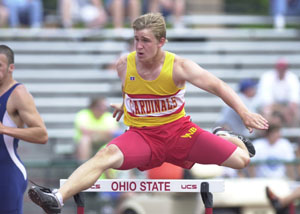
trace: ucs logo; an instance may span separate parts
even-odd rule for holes
[[[185,185],[181,185],[181,189],[197,189],[197,185],[195,184],[189,184]]]
[[[91,185],[90,189],[100,189],[101,188],[100,184],[96,184],[92,186]]]

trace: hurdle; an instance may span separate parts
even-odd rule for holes
[[[213,214],[213,193],[224,192],[224,180],[207,180],[185,179],[133,179],[101,179],[97,180],[95,184],[82,192],[167,192],[171,193],[172,192],[200,192],[202,199],[205,209],[205,214]],[[77,207],[77,214],[84,214],[84,198],[81,192],[73,196]],[[60,179],[60,186],[62,186],[67,179]]]

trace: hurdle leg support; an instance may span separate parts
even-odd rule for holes
[[[77,193],[77,194],[73,196],[75,202],[77,206],[77,214],[84,214],[84,207],[85,205],[84,200],[84,196],[82,192],[81,193]]]
[[[205,214],[212,214],[213,212],[213,196],[211,192],[209,192],[209,183],[207,182],[202,182],[201,185],[201,194],[202,200],[204,204],[205,208]]]

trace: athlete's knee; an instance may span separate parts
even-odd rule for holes
[[[248,166],[250,162],[250,157],[247,155],[242,155],[244,156],[240,157],[240,163],[238,169],[242,169]]]
[[[222,165],[225,166],[230,167],[236,169],[242,169],[249,165],[250,161],[250,159],[249,155],[242,150],[243,149],[237,148],[229,158],[225,161],[224,161]]]
[[[123,154],[120,150],[116,145],[112,144],[100,150],[95,154],[94,158],[100,159],[98,160],[102,162],[104,162],[103,161],[107,163],[107,167],[109,168],[113,167],[114,168],[118,168],[123,162]]]
[[[233,163],[226,165],[229,167],[230,167],[234,169],[242,169],[248,166],[248,165],[250,161],[250,159],[246,158],[237,158]]]
[[[237,165],[236,169],[242,169],[248,166],[250,162],[250,158],[249,155],[245,154],[241,154],[238,158],[237,156],[238,161],[237,159]]]

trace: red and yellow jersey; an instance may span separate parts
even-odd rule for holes
[[[176,86],[173,80],[173,74],[174,54],[165,51],[165,60],[161,71],[158,77],[154,80],[149,81],[142,78],[137,72],[135,60],[136,52],[131,52],[127,58],[127,70],[124,88],[125,97],[124,98],[124,123],[128,126],[134,127],[157,126],[172,122],[186,115],[184,109],[185,101],[184,97],[185,91],[185,87],[179,88]]]

